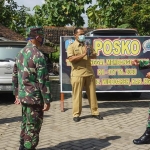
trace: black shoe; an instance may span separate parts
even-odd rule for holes
[[[133,142],[135,144],[150,144],[150,128],[147,128],[144,134],[138,139],[134,139]]]
[[[103,120],[103,117],[99,115],[92,115],[92,117],[98,119],[99,120]]]
[[[24,148],[24,145],[20,145],[19,150],[24,150],[25,146]]]
[[[20,141],[20,145],[19,150],[24,150],[25,146],[24,148],[24,140],[22,138]]]
[[[19,148],[19,150],[37,150],[35,149],[27,149],[24,147],[25,146],[21,144]]]
[[[75,117],[72,119],[76,122],[79,122],[81,120],[80,117]]]
[[[24,148],[23,150],[37,150],[35,149],[28,149]]]

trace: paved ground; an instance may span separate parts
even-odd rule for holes
[[[40,141],[37,150],[150,150],[150,144],[146,145],[135,145],[131,142],[134,138],[138,138],[145,131],[150,94],[143,93],[140,99],[134,99],[128,94],[98,94],[99,111],[104,118],[105,119],[100,121],[90,117],[90,111],[87,99],[83,99],[82,120],[77,123],[73,122],[72,117],[72,101],[70,95],[65,95],[65,112],[60,112],[60,104],[58,100],[51,103],[51,110],[45,113],[44,121],[40,135]],[[18,150],[19,142],[18,142],[20,130],[21,112],[21,106],[15,106],[12,102],[7,103],[3,101],[4,102],[0,102],[0,150]],[[5,97],[1,98],[1,100],[7,98]]]

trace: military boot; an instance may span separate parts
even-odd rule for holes
[[[134,139],[133,142],[135,144],[150,144],[150,127],[148,127],[142,136],[138,139]]]
[[[35,148],[31,149],[28,149],[24,147],[24,149],[22,150],[37,150]]]
[[[20,145],[19,150],[24,150],[25,146],[24,148],[24,141],[22,140],[20,140]]]
[[[35,148],[28,149],[25,146],[23,146],[23,149],[21,149],[21,150],[37,150]],[[20,150],[20,149],[19,149]]]
[[[20,145],[19,150],[24,150],[24,145]]]

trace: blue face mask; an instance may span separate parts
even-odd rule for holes
[[[84,42],[85,40],[85,35],[80,35],[78,38],[79,42]]]
[[[43,37],[41,42],[39,41],[38,41],[40,44],[41,47],[44,43],[45,39]],[[33,39],[35,38],[30,38],[29,36],[26,40],[28,41]]]
[[[43,37],[41,43],[40,41],[41,47],[44,43],[44,39]]]
[[[29,37],[25,40],[28,41],[34,39]]]
[[[37,40],[40,44],[41,47],[43,45],[45,40],[44,41],[44,37],[40,37],[42,40],[41,41]],[[37,38],[36,37],[36,39],[37,39]]]

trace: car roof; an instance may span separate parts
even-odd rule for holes
[[[137,30],[136,29],[132,29],[118,28],[105,28],[101,29],[95,29],[87,33],[93,34],[96,33],[128,33],[126,32],[130,33],[133,33],[138,34]]]
[[[26,45],[28,43],[25,41],[0,41],[0,45]]]

